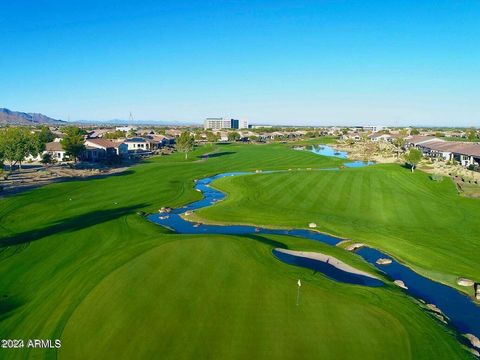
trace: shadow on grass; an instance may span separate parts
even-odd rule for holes
[[[412,167],[411,165],[407,163],[404,163],[399,166],[410,171],[412,171]],[[414,170],[418,169],[415,166]]]
[[[14,313],[12,312],[24,304],[21,301],[16,298],[7,296],[8,295],[3,295],[0,299],[0,320],[3,320],[7,318]]]
[[[217,146],[227,146],[233,144],[230,142],[218,142],[214,144]]]
[[[0,238],[0,249],[10,246],[25,244],[54,234],[71,232],[85,228],[121,217],[132,213],[132,212],[145,206],[144,203],[132,206],[111,209],[94,211],[89,213],[67,218],[61,219],[46,227],[12,235],[3,237]]]
[[[220,152],[209,154],[207,154],[199,156],[197,157],[204,159],[208,158],[212,158],[224,156],[228,155],[235,154],[235,152],[230,151],[226,151],[224,152]]]
[[[288,249],[288,246],[281,242],[266,238],[266,237],[254,234],[243,234],[239,235],[236,235],[236,236],[245,238],[257,241],[267,245],[275,248],[279,248]]]

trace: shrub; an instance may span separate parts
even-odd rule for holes
[[[439,174],[435,173],[431,175],[431,179],[434,181],[439,182],[443,181],[443,176]]]

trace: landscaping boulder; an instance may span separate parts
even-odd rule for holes
[[[441,310],[434,304],[428,304],[426,305],[428,309],[438,314],[443,314]]]
[[[377,264],[382,265],[387,265],[392,263],[392,260],[387,258],[379,258],[376,262]]]
[[[349,251],[354,251],[364,246],[364,244],[362,243],[355,243],[350,245],[345,249]]]
[[[480,357],[480,353],[476,350],[471,348],[468,348],[468,351],[477,357]]]
[[[480,348],[480,339],[475,336],[476,335],[470,334],[465,334],[464,336],[469,340],[473,347]]]
[[[404,289],[408,289],[408,288],[402,280],[396,280],[395,279],[394,284]]]
[[[457,280],[457,284],[461,286],[464,286],[469,287],[474,285],[474,281],[466,278],[458,278]]]

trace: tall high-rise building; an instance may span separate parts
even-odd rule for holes
[[[204,122],[204,129],[220,130],[221,129],[244,129],[248,128],[248,119],[237,119],[222,117],[218,118],[206,118]]]

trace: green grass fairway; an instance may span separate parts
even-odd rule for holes
[[[197,212],[198,217],[218,222],[243,223],[271,226],[306,228],[309,222],[315,222],[319,230],[373,245],[388,252],[434,278],[454,284],[456,275],[480,279],[480,269],[478,265],[480,249],[480,236],[479,227],[480,201],[459,197],[452,181],[433,182],[427,174],[418,171],[414,173],[397,165],[377,165],[372,167],[328,172],[294,172],[270,174],[263,174],[221,179],[214,185],[229,194],[227,200]]]
[[[314,250],[329,253],[361,269],[374,272],[373,268],[354,255],[316,242],[288,237],[189,236],[173,234],[136,214],[140,211],[156,211],[162,206],[178,206],[200,198],[200,194],[193,189],[193,179],[228,171],[333,167],[341,164],[341,160],[324,158],[310,153],[290,150],[287,145],[222,145],[199,148],[185,160],[182,154],[153,158],[121,175],[98,179],[54,184],[0,200],[0,339],[62,339],[62,349],[0,349],[0,359],[128,359],[243,358],[260,359],[284,358],[369,359],[387,358],[404,359],[446,359],[469,358],[468,353],[457,342],[453,333],[420,308],[397,287],[368,288],[337,283],[311,271],[286,265],[276,260],[270,253],[274,247],[283,246],[298,250]],[[299,277],[303,280],[301,306],[295,307],[296,282]],[[311,179],[320,174],[310,171],[291,175]],[[200,156],[212,152],[217,153],[205,160]],[[285,215],[285,221],[294,221],[293,217]],[[258,217],[253,223],[264,223]]]

